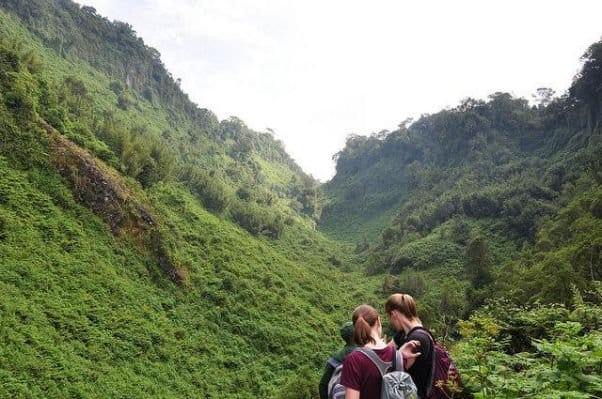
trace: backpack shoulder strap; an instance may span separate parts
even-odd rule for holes
[[[381,375],[384,376],[391,367],[391,363],[383,361],[373,350],[366,348],[357,348],[356,351],[360,352],[370,359],[373,363],[378,369]],[[397,357],[397,351],[395,351]]]
[[[391,369],[395,371],[404,371],[403,364],[403,359],[399,350],[395,349],[393,361]]]
[[[418,326],[411,329],[406,336],[406,337],[413,333],[413,332],[417,332],[421,334],[422,335],[426,335],[430,337],[431,341],[434,341],[434,338],[431,332],[426,328],[422,326]]]
[[[333,357],[332,357],[328,359],[327,364],[334,369],[339,366],[339,365],[343,363],[339,361]]]
[[[407,337],[414,332],[418,333],[420,335],[426,336],[429,338],[431,345],[431,351],[433,354],[433,358],[435,358],[435,346],[436,342],[431,332],[427,329],[421,326],[417,326],[419,327],[415,327],[411,330],[409,332],[406,337]]]

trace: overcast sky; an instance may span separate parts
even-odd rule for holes
[[[505,91],[527,98],[539,87],[551,87],[561,94],[567,89],[580,64],[579,59],[588,46],[602,37],[602,1],[506,0],[407,1],[304,0],[80,0],[108,18],[130,23],[147,44],[159,50],[163,61],[174,77],[182,79],[182,88],[199,106],[211,109],[221,120],[231,115],[239,116],[254,130],[273,129],[288,151],[305,171],[325,182],[334,174],[333,154],[342,149],[346,136],[352,133],[367,134],[385,129],[394,130],[403,119],[457,105],[465,97],[484,98],[495,91]]]

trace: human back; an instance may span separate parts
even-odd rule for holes
[[[346,398],[357,393],[361,399],[380,399],[381,393],[382,376],[377,366],[363,353],[359,351],[352,351],[345,359],[340,383],[346,387]],[[372,350],[383,362],[392,362],[395,355],[395,348],[388,346],[381,337],[382,329],[379,314],[372,306],[363,304],[357,307],[354,311],[352,316],[352,320],[354,328],[354,341],[360,347]]]
[[[348,355],[343,366],[343,372],[341,378],[341,384],[346,387],[358,391],[361,399],[381,399],[382,377],[381,373],[375,364],[363,353],[356,350]],[[377,349],[370,349],[384,362],[392,362],[395,355],[395,348],[385,345],[381,348]]]
[[[419,356],[413,352],[419,344],[416,340],[406,344],[398,351],[395,347],[387,344],[382,337],[382,327],[379,314],[374,308],[368,305],[360,305],[354,310],[352,318],[354,329],[354,341],[359,347],[348,355],[342,367],[341,383],[345,388],[345,399],[416,398],[416,388],[408,374],[404,372],[404,359]]]
[[[423,333],[422,327],[415,327],[399,340],[399,345],[402,345],[408,341],[415,340],[420,342],[421,350],[422,354],[416,358],[413,365],[407,369],[407,370],[418,389],[418,394],[420,398],[427,398],[427,394],[431,380],[431,376],[433,368],[433,350],[432,341],[429,336]]]

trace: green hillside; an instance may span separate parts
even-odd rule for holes
[[[339,346],[338,327],[356,305],[367,302],[380,308],[389,293],[402,291],[417,296],[423,321],[451,347],[466,385],[465,394],[481,398],[538,397],[602,397],[602,271],[602,147],[600,126],[602,43],[593,44],[584,57],[584,66],[567,94],[552,101],[544,95],[538,107],[500,92],[485,101],[466,100],[459,107],[428,116],[394,131],[368,137],[352,136],[337,157],[337,175],[323,187],[300,169],[269,132],[254,132],[235,116],[221,121],[210,111],[193,104],[161,62],[159,52],[145,45],[128,24],[109,20],[69,0],[1,0],[0,5],[0,398],[166,397],[315,399],[320,371],[328,355]]]
[[[350,135],[343,150],[336,155],[336,176],[323,187],[327,199],[318,226],[330,236],[354,243],[366,275],[385,275],[384,291],[410,293],[419,300],[428,325],[445,339],[464,338],[453,348],[470,390],[478,397],[597,397],[602,391],[600,373],[602,365],[600,356],[602,255],[602,133],[600,114],[602,107],[602,42],[594,43],[583,56],[583,66],[567,93],[554,99],[550,90],[541,88],[536,106],[506,93],[494,93],[486,100],[466,99],[459,105],[399,126],[398,130],[365,136]],[[566,356],[573,351],[582,355]]]
[[[155,55],[125,24],[113,23],[68,1],[48,2],[2,2],[0,16],[0,191],[1,325],[0,397],[271,397],[298,380],[314,389],[314,384],[301,376],[304,371],[315,377],[325,355],[338,347],[337,327],[356,303],[372,297],[379,281],[359,279],[359,275],[339,272],[338,268],[353,269],[353,261],[345,247],[314,232],[315,182],[301,171],[269,133],[252,132],[237,118],[221,121],[188,101]],[[123,65],[135,64],[140,75],[131,84]]]
[[[291,228],[278,245],[266,239],[256,239],[243,230],[203,210],[193,196],[175,185],[159,184],[149,192],[149,200],[156,208],[161,221],[170,228],[167,234],[173,258],[187,267],[189,274],[187,286],[173,284],[160,269],[155,257],[137,248],[134,242],[112,236],[107,225],[98,217],[78,204],[56,172],[14,170],[4,157],[0,163],[2,207],[0,211],[2,271],[1,278],[1,397],[174,397],[206,395],[210,397],[269,397],[277,383],[289,379],[301,365],[321,366],[323,354],[335,348],[337,321],[345,319],[349,306],[373,290],[370,282],[351,284],[348,277],[329,268],[324,259],[339,249],[317,235]]]
[[[55,128],[124,174],[137,180],[145,189],[160,181],[181,181],[198,196],[205,206],[242,224],[252,232],[278,235],[285,220],[295,212],[312,218],[320,213],[315,198],[316,182],[299,168],[269,132],[255,132],[246,127],[243,121],[235,117],[219,121],[212,112],[191,102],[161,62],[157,51],[146,46],[128,24],[108,21],[89,7],[81,7],[70,1],[41,1],[37,2],[7,1],[2,4],[8,13],[3,16],[2,34],[30,58],[23,62],[42,84],[35,92],[39,100],[35,108],[36,112]]]
[[[487,101],[468,99],[455,108],[424,116],[408,126],[402,125],[398,130],[370,136],[350,136],[346,146],[337,156],[337,174],[324,188],[328,199],[319,225],[331,235],[353,241],[362,252],[368,274],[389,273],[407,279],[407,271],[418,274],[429,273],[471,282],[475,289],[471,302],[477,307],[494,292],[504,296],[514,289],[517,302],[536,301],[569,303],[571,283],[581,290],[591,290],[593,282],[600,280],[600,249],[597,243],[601,234],[597,204],[601,200],[602,168],[602,137],[598,112],[601,106],[599,65],[602,61],[602,41],[593,45],[584,56],[584,65],[567,94],[552,100],[549,90],[541,89],[542,101],[537,105],[529,105],[526,100],[503,93],[492,94]],[[536,269],[564,269],[541,280]],[[479,292],[483,287],[503,280],[504,290],[493,284],[492,292]],[[546,266],[554,257],[556,264]],[[585,262],[586,252],[592,260]]]

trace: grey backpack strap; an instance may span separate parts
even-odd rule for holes
[[[393,366],[394,371],[404,371],[403,364],[403,359],[399,350],[395,350],[395,356],[393,362],[394,368]]]
[[[366,348],[357,348],[356,350],[362,353],[369,358],[378,369],[381,375],[384,376],[387,372],[391,366],[391,362],[384,362],[373,350]]]

